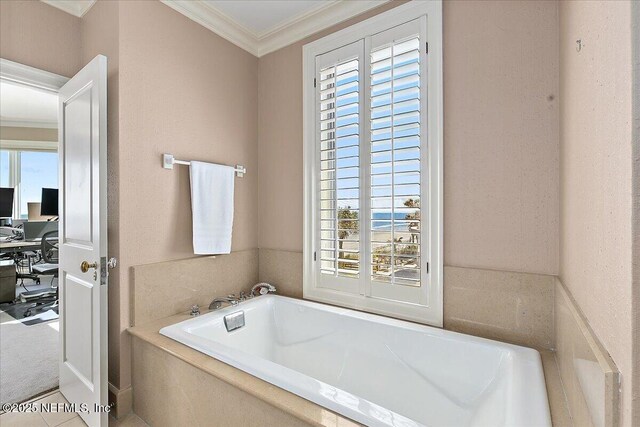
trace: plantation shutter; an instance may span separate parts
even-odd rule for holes
[[[426,63],[425,44],[421,39],[421,20],[415,20],[390,29],[372,36],[369,43],[369,86],[368,90],[370,119],[368,139],[370,146],[370,230],[370,295],[378,297],[417,303],[424,300],[421,290],[428,268],[423,239],[427,227],[423,227],[421,211],[427,208],[428,192],[427,185],[423,185],[423,170],[427,168],[426,111]]]
[[[435,2],[411,2],[309,43],[303,47],[303,66],[305,81],[303,86],[305,183],[304,213],[305,217],[303,287],[304,298],[441,326],[443,322],[442,205],[443,122],[442,51],[442,3]]]
[[[427,84],[426,19],[415,19],[363,38],[358,41],[316,56],[315,61],[315,124],[316,178],[315,241],[316,283],[319,288],[378,299],[424,305],[428,304],[430,242],[429,237],[429,188],[427,179],[429,172],[427,130]]]
[[[319,246],[315,254],[320,263],[319,280],[321,286],[343,291],[358,292],[361,275],[361,232],[360,228],[362,215],[360,202],[361,196],[361,185],[360,156],[362,133],[362,108],[363,42],[359,41],[316,57],[316,115],[317,133],[316,144],[319,154],[318,207]]]

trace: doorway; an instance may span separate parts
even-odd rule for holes
[[[107,300],[108,268],[116,267],[115,260],[107,257],[107,57],[98,55],[70,79],[0,58],[0,83],[5,84],[6,93],[21,91],[15,98],[24,102],[48,96],[56,101],[55,119],[57,138],[43,145],[30,141],[41,150],[14,142],[6,142],[7,185],[0,188],[0,229],[5,235],[0,242],[5,270],[14,274],[6,280],[7,290],[15,297],[12,306],[20,305],[24,299],[39,298],[28,306],[26,312],[14,313],[12,326],[44,326],[57,333],[57,348],[53,344],[47,353],[53,358],[34,362],[34,373],[44,366],[52,369],[54,375],[45,382],[42,375],[37,375],[34,381],[40,389],[59,386],[59,398],[67,401],[83,422],[90,426],[104,426],[108,425],[107,382]],[[27,391],[15,374],[22,372],[10,357],[4,364],[2,373],[13,384],[18,384],[23,396],[10,395],[5,403],[18,403],[41,391]],[[25,332],[0,335],[0,346],[10,348],[12,336],[25,337]],[[39,204],[27,189],[35,185],[39,190]],[[25,325],[24,318],[36,315],[35,324]],[[46,353],[31,347],[27,352],[41,354]],[[24,110],[35,111],[38,104],[34,103]],[[27,159],[31,169],[22,168]],[[41,300],[45,292],[48,300]]]
[[[0,403],[19,403],[58,387],[59,332],[58,295],[58,259],[57,242],[58,234],[58,95],[56,90],[44,88],[1,77],[0,85]]]

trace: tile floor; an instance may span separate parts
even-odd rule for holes
[[[5,427],[85,427],[86,425],[77,413],[73,412],[48,412],[39,411],[35,412],[7,412],[0,414],[0,426]],[[121,420],[109,417],[109,427],[149,427],[146,423],[134,414],[130,414]],[[29,402],[34,404],[34,408],[40,408],[39,404],[68,403],[62,394],[57,390],[36,398]]]

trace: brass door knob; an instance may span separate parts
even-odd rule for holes
[[[84,273],[88,272],[88,271],[90,268],[97,269],[98,265],[97,262],[91,263],[90,263],[87,261],[83,261],[80,267],[82,272]]]

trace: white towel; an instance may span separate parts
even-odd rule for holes
[[[194,254],[227,254],[231,252],[232,231],[234,207],[234,183],[235,171],[233,167],[201,162],[191,161],[190,170]]]

